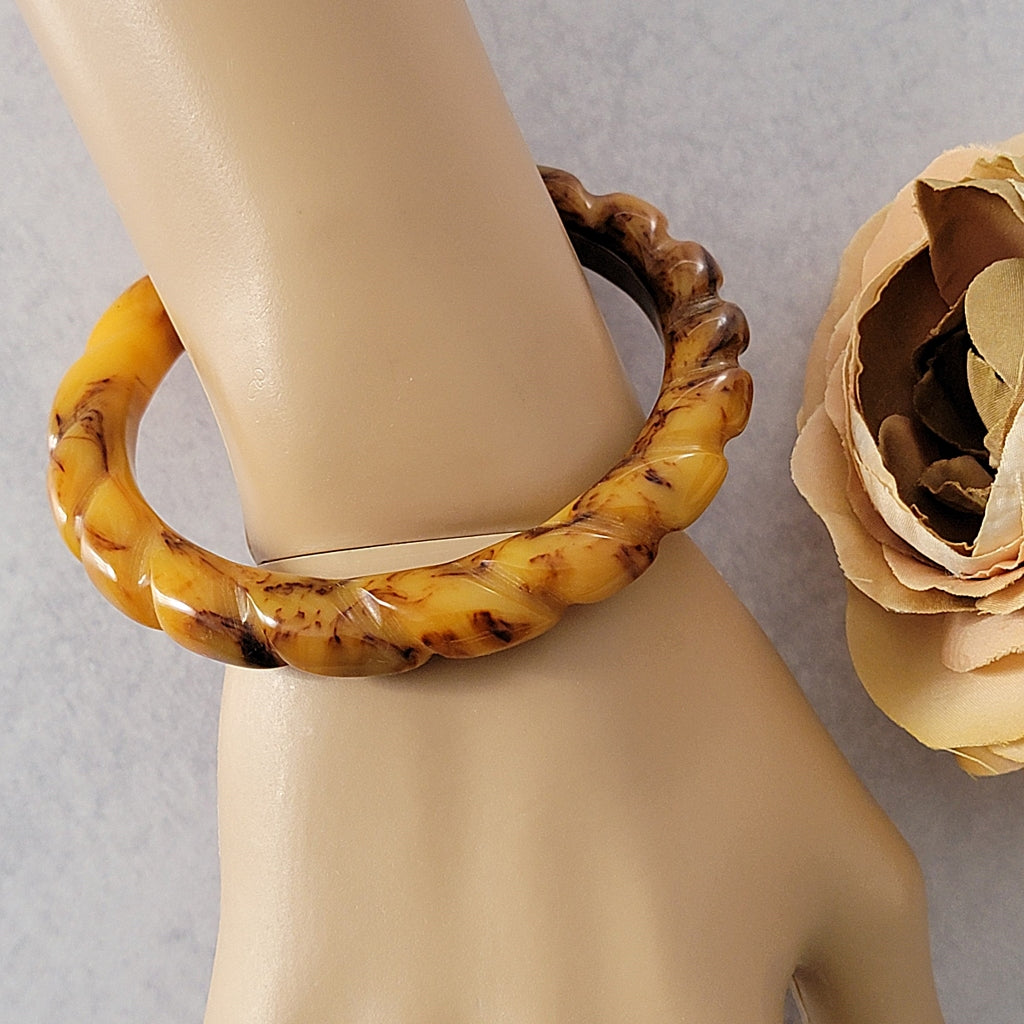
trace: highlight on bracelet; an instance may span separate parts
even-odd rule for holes
[[[752,394],[750,378],[736,361],[748,342],[748,329],[741,310],[716,295],[721,272],[703,246],[670,238],[663,214],[628,194],[590,195],[570,173],[542,167],[545,183],[581,261],[622,288],[644,309],[665,342],[665,369],[659,398],[632,448],[602,479],[539,526],[448,563],[340,580],[277,572],[231,562],[188,541],[165,524],[144,500],[131,471],[138,425],[152,395],[181,352],[181,343],[148,277],[128,289],[103,316],[58,390],[51,417],[48,483],[53,511],[65,541],[102,594],[132,619],[164,631],[185,648],[226,663],[257,668],[288,666],[331,677],[403,673],[433,657],[468,658],[505,650],[548,631],[570,605],[598,602],[621,589],[651,566],[663,535],[691,524],[710,503],[726,474],[723,446],[746,425]]]

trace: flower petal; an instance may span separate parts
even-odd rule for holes
[[[895,480],[897,500],[910,511],[926,530],[942,543],[963,554],[969,554],[981,523],[981,513],[967,514],[950,508],[948,504],[938,499],[926,485],[930,468],[942,466],[941,449],[936,440],[920,423],[900,415],[891,415],[883,421],[879,434],[878,450],[882,463]],[[991,485],[991,478],[986,475],[986,479]]]
[[[922,564],[930,566],[938,576],[945,577],[949,575],[944,569],[929,562],[923,561],[921,555],[891,529],[871,502],[866,492],[856,467],[851,460],[848,470],[848,480],[845,496],[853,512],[867,533],[883,546],[884,551],[896,551]],[[927,586],[917,589],[929,589]]]
[[[971,747],[955,748],[951,751],[955,756],[960,767],[968,774],[977,777],[989,777],[1019,770],[1024,766],[1024,739],[1012,743],[993,745],[989,747]]]
[[[992,479],[988,472],[973,455],[962,455],[949,459],[941,459],[931,463],[921,475],[920,484],[939,500],[955,509],[979,517],[983,514],[990,491]]]
[[[895,609],[920,613],[944,612],[963,606],[956,598],[941,592],[916,592],[901,585],[889,568],[884,556],[882,545],[869,535],[854,513],[846,496],[847,464],[839,436],[822,406],[811,417],[798,437],[793,453],[791,466],[794,482],[811,507],[828,528],[843,572],[854,584],[875,600]]]
[[[888,565],[899,582],[912,590],[940,590],[952,596],[969,599],[963,604],[945,610],[958,610],[964,607],[970,607],[970,602],[986,599],[991,595],[1009,589],[1024,577],[1024,566],[1019,566],[1011,570],[976,579],[954,576],[940,567],[890,546],[884,546],[883,551]],[[1021,588],[1020,603],[1024,607],[1024,588]],[[1013,597],[1007,597],[1007,603],[1013,601]]]
[[[996,473],[974,548],[974,557],[986,564],[994,555],[997,561],[1005,561],[1009,555],[1014,563],[1019,562],[1024,551],[1024,414],[1019,409],[1005,440],[999,468]]]
[[[996,261],[984,269],[971,283],[967,289],[964,306],[968,329],[974,346],[981,357],[990,364],[1002,380],[1016,390],[1024,380],[1024,257]]]
[[[1024,259],[1016,258],[994,262],[979,274],[967,289],[965,304],[968,330],[977,356],[971,353],[968,358],[968,381],[973,401],[988,429],[985,440],[995,465],[1000,463],[1007,433],[1024,399]]]
[[[860,364],[851,396],[861,410],[873,436],[877,438],[882,420],[891,413],[913,418],[915,414],[913,395],[918,376],[914,367],[914,353],[949,309],[934,283],[928,251],[923,248],[908,259],[886,280],[877,281],[877,299],[865,305],[851,339]],[[865,299],[870,299],[871,289],[865,289]]]
[[[967,673],[955,672],[942,663],[941,654],[950,619],[971,613],[957,613],[947,616],[899,614],[887,611],[851,587],[847,609],[847,635],[855,668],[871,698],[892,719],[930,748],[939,749],[981,747],[1014,742],[1024,735],[1024,702],[1019,697],[1024,688],[1024,655],[1013,654],[993,664]]]
[[[1004,615],[1024,608],[1024,580],[1017,575],[1021,572],[1021,565],[992,578],[1004,579],[1009,578],[1009,583],[990,594],[978,599],[976,603],[977,610],[982,613],[997,615]]]
[[[971,178],[986,179],[1011,179],[1024,180],[1024,133],[1000,144],[998,151],[986,156],[979,157],[966,176]],[[927,173],[921,176],[944,177],[954,177],[951,175]]]
[[[949,306],[953,305],[975,277],[986,267],[999,260],[1024,256],[1024,200],[1011,181],[977,181],[958,183],[922,179],[917,183],[916,196],[919,210],[927,228],[933,273],[940,293]]]
[[[1015,389],[1002,380],[991,365],[970,349],[967,354],[967,376],[973,402],[986,428],[984,443],[989,455],[990,466],[997,469],[1001,460],[1003,444],[1018,405]]]
[[[1004,615],[987,615],[974,613],[953,615],[948,617],[940,656],[944,665],[956,672],[969,672],[990,664],[1012,654],[1024,654],[1024,610]]]

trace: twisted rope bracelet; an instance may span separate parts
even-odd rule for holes
[[[645,310],[665,341],[666,358],[661,393],[638,438],[623,459],[592,487],[539,526],[471,554],[443,564],[341,580],[288,574],[237,564],[200,548],[169,528],[144,501],[131,470],[139,421],[159,383],[181,352],[180,342],[148,277],[131,286],[106,312],[59,388],[51,417],[48,483],[53,511],[65,541],[103,595],[135,620],[163,631],[194,652],[231,664],[264,668],[291,665],[306,672],[332,676],[360,676],[404,672],[436,655],[465,659],[509,648],[546,632],[570,605],[597,602],[619,590],[649,568],[664,534],[690,525],[709,504],[725,476],[724,444],[745,427],[751,399],[750,378],[736,363],[749,338],[742,311],[717,297],[719,269],[701,245],[671,239],[663,216],[651,206],[624,193],[594,197],[569,173],[542,167],[545,183],[582,262],[624,289]]]

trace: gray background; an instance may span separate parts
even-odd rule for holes
[[[827,301],[839,255],[855,228],[942,149],[972,141],[993,141],[1024,130],[1024,11],[1017,1],[891,0],[833,4],[804,0],[753,2],[471,0],[470,7],[537,161],[571,168],[594,191],[625,189],[651,200],[669,215],[674,235],[702,240],[726,269],[725,295],[745,307],[754,332],[745,364],[755,375],[758,399],[748,432],[730,447],[732,472],[721,495],[693,533],[777,645],[851,763],[919,853],[929,885],[939,992],[949,1023],[1018,1024],[1024,1020],[1024,835],[1023,776],[972,782],[946,756],[924,751],[872,707],[851,671],[843,639],[844,589],[826,534],[790,485],[787,465],[808,342]],[[218,891],[214,772],[219,670],[116,614],[96,596],[52,528],[43,491],[46,412],[61,373],[76,356],[95,317],[141,269],[15,8],[0,0],[0,390],[5,431],[0,460],[0,1021],[187,1022],[201,1019],[215,936]],[[147,419],[139,458],[143,488],[170,523],[222,553],[243,558],[241,526],[226,465],[201,394],[186,368],[178,368]]]

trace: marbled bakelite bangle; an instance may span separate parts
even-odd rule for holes
[[[701,245],[670,239],[661,213],[627,194],[593,197],[568,173],[543,168],[546,185],[582,262],[622,287],[643,308],[663,336],[667,356],[660,395],[633,448],[599,482],[538,527],[448,563],[345,580],[306,577],[232,563],[193,544],[166,526],[143,499],[131,470],[138,424],[155,389],[182,350],[179,340],[148,278],[143,278],[118,299],[97,324],[83,355],[62,381],[51,417],[49,487],[54,514],[66,542],[101,592],[128,616],[168,634],[193,652],[233,664],[252,667],[295,666],[303,671],[332,676],[361,676],[408,671],[436,654],[463,659],[503,650],[546,632],[569,605],[601,601],[640,575],[652,563],[662,536],[691,524],[710,502],[726,473],[723,445],[745,427],[751,396],[750,378],[736,362],[748,339],[742,311],[717,297],[718,267]]]

